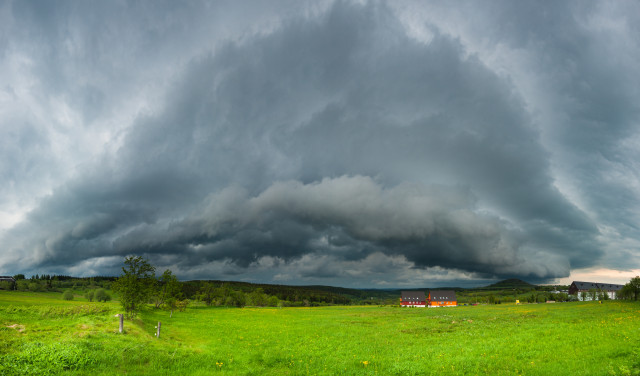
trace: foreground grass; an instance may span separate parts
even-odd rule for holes
[[[386,374],[596,375],[637,374],[640,370],[640,304],[627,302],[581,303],[484,306],[430,309],[412,309],[364,307],[282,308],[217,308],[197,307],[176,313],[171,319],[166,311],[144,311],[138,320],[125,322],[125,335],[117,334],[117,319],[113,316],[120,311],[118,303],[63,302],[59,294],[0,292],[0,374],[53,374],[63,372],[73,374],[179,374],[210,375],[214,373],[291,375]],[[161,339],[155,338],[155,324],[162,321]]]

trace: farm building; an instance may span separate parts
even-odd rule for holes
[[[401,291],[401,307],[426,307],[427,300],[424,291]]]
[[[428,307],[450,307],[457,306],[457,298],[454,290],[434,290],[429,292]]]
[[[6,289],[11,290],[15,289],[16,284],[15,286],[16,281],[13,277],[9,276],[0,276],[0,289]]]
[[[586,301],[593,300],[592,293],[596,292],[596,299],[599,299],[598,295],[601,293],[606,293],[609,299],[617,299],[617,294],[621,288],[622,289],[623,285],[606,283],[592,282],[573,281],[569,288],[569,294],[577,296],[579,300]]]

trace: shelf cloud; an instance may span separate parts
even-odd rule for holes
[[[458,4],[331,1],[290,4],[271,2],[160,4],[61,4],[47,11],[39,1],[0,5],[0,35],[16,35],[1,41],[0,67],[10,73],[0,79],[0,218],[0,274],[43,273],[84,275],[117,274],[125,255],[142,254],[160,269],[170,268],[182,278],[227,279],[280,283],[379,286],[462,283],[511,277],[543,282],[570,276],[572,271],[595,267],[622,270],[638,268],[638,89],[640,81],[635,64],[640,54],[637,4],[631,2],[542,4],[499,2]]]

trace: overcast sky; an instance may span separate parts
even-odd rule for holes
[[[169,268],[182,279],[215,279],[287,284],[318,284],[352,287],[473,286],[513,277],[536,283],[569,282],[573,279],[623,283],[640,272],[640,3],[633,1],[485,1],[481,2],[401,1],[5,1],[0,3],[0,226],[0,274],[118,275],[126,255],[143,255],[161,271]]]

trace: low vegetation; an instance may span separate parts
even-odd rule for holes
[[[262,374],[270,375],[435,374],[547,375],[554,374],[589,375],[632,375],[640,372],[640,303],[630,301],[580,302],[549,304],[510,304],[469,306],[430,309],[385,307],[228,308],[196,302],[183,312],[174,313],[154,308],[153,304],[144,305],[136,319],[125,321],[125,334],[119,334],[116,313],[123,313],[119,302],[89,302],[83,299],[63,300],[61,293],[4,292],[0,293],[0,375],[79,374],[179,374],[210,375],[214,373],[241,375]],[[155,337],[157,321],[163,322],[160,339]]]
[[[299,287],[204,281],[179,282],[169,269],[156,279],[155,268],[142,258],[126,258],[121,278],[78,279],[45,276],[27,280],[22,278],[11,288],[0,291],[0,375],[84,374],[178,374],[209,375],[213,373],[284,375],[386,374],[393,375],[451,374],[532,375],[568,374],[575,375],[640,375],[640,306],[635,288],[640,288],[640,278],[634,278],[625,287],[627,301],[612,300],[550,304],[531,304],[536,302],[573,300],[555,286],[534,286],[514,279],[480,289],[457,290],[460,306],[453,308],[399,308],[395,291],[355,290],[315,286]],[[119,333],[117,316],[122,312],[128,315],[124,333]],[[370,306],[352,306],[357,301]],[[162,332],[156,337],[160,321]],[[516,299],[530,304],[515,304]]]
[[[398,305],[399,289],[354,289],[326,286],[294,286],[225,281],[189,281],[179,282],[169,269],[158,278],[147,278],[143,284],[145,293],[140,296],[151,302],[158,308],[164,308],[169,310],[182,309],[192,301],[200,301],[210,306],[243,307],[247,306],[268,307],[309,307],[339,305]],[[459,304],[496,304],[521,302],[533,303],[577,301],[579,297],[567,294],[568,286],[538,286],[516,279],[509,279],[486,287],[465,289],[452,287],[439,289],[448,289],[455,290]],[[107,290],[116,289],[128,278],[127,273],[134,272],[129,268],[119,277],[103,277],[79,278],[66,276],[46,275],[36,275],[26,280],[24,275],[15,275],[17,282],[13,284],[6,282],[0,283],[0,290],[10,290],[40,292],[57,292],[72,291],[75,297],[83,296],[88,301],[111,301],[111,295]],[[640,276],[630,280],[618,294],[619,298],[636,301],[640,296]],[[608,296],[601,291],[595,290],[581,293],[587,294],[590,300],[607,300]],[[129,263],[136,259],[138,263],[144,263],[155,272],[155,268],[148,261],[138,257],[131,257]],[[428,288],[416,288],[412,290],[428,290]]]

